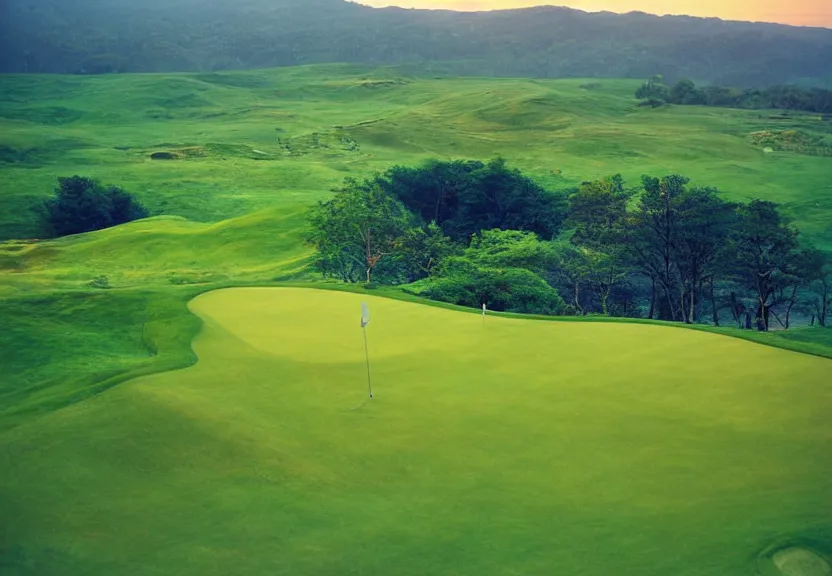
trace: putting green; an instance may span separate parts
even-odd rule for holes
[[[0,507],[4,512],[0,564],[19,574],[346,575],[501,574],[717,576],[754,574],[757,553],[783,538],[832,544],[832,464],[829,459],[832,362],[725,337],[670,327],[608,323],[550,322],[497,318],[345,293],[297,289],[250,288],[215,291],[196,298],[190,307],[206,323],[194,346],[200,360],[193,368],[141,378],[0,435]],[[368,301],[372,316],[368,332],[376,399],[367,401],[363,342],[359,325],[361,299]]]

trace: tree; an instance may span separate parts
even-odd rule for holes
[[[484,230],[472,238],[469,248],[465,250],[465,256],[471,261],[485,267],[504,268],[523,268],[540,275],[553,266],[556,261],[556,257],[549,242],[542,242],[534,233],[515,230],[495,230]]]
[[[630,259],[641,272],[651,280],[652,292],[649,316],[651,319],[657,310],[660,319],[669,320],[683,320],[682,303],[679,299],[678,269],[675,254],[679,231],[679,218],[677,208],[678,198],[685,192],[689,179],[678,175],[672,175],[660,179],[646,176],[642,178],[644,189],[636,209],[629,217],[624,229],[625,248]],[[657,288],[662,292],[662,299],[658,298]]]
[[[633,195],[633,191],[625,190],[623,179],[619,174],[610,178],[582,183],[580,187],[568,196],[568,215],[565,226],[573,231],[571,239],[575,244],[590,245],[596,247],[614,243],[621,226],[626,219],[628,203]]]
[[[729,249],[728,243],[737,219],[736,206],[723,201],[719,198],[717,190],[712,188],[693,188],[684,190],[675,200],[674,205],[677,215],[678,228],[672,251],[679,275],[683,319],[687,323],[694,323],[696,319],[695,310],[700,300],[705,282],[709,281],[714,325],[719,324],[714,294],[714,283],[718,274],[725,268],[720,265]]]
[[[785,309],[782,320],[776,312],[772,312],[779,324],[785,329],[789,329],[791,325],[791,314],[798,301],[799,290],[804,289],[812,283],[814,270],[813,269],[816,264],[814,252],[811,248],[799,248],[791,253],[783,267],[781,280],[777,287],[776,301],[784,305]]]
[[[826,327],[829,319],[829,311],[832,306],[832,256],[815,248],[809,248],[804,251],[804,261],[806,276],[810,289],[807,305],[811,313],[821,327]]]
[[[636,92],[636,97],[644,103],[648,103],[654,107],[656,107],[667,103],[670,96],[667,86],[662,75],[658,74],[648,79]]]
[[[347,178],[343,187],[335,191],[335,197],[312,208],[309,215],[311,231],[306,239],[317,248],[317,265],[324,275],[335,275],[347,282],[356,282],[363,276],[367,283],[371,283],[373,271],[380,263],[395,260],[392,256],[401,253],[400,245],[405,232],[415,224],[415,219],[398,200],[383,190],[375,182],[360,182]]]
[[[613,289],[630,274],[626,263],[622,241],[624,224],[627,216],[627,206],[633,191],[625,190],[623,180],[619,174],[607,179],[583,183],[569,198],[569,214],[566,225],[572,229],[571,242],[578,247],[577,251],[562,251],[562,264],[575,283],[575,305],[577,310],[582,308],[578,297],[580,282],[587,282],[598,294],[602,314],[609,315],[608,300]]]
[[[99,230],[147,217],[149,212],[130,194],[115,186],[106,187],[96,180],[78,176],[58,179],[58,186],[53,197],[44,202],[41,212],[42,225],[54,236],[62,236]]]
[[[542,314],[561,314],[565,307],[563,300],[555,289],[537,274],[522,268],[498,268],[482,266],[465,257],[454,256],[445,260],[437,273],[423,284],[417,287],[417,293],[432,299],[460,305],[479,308],[482,304],[486,304],[490,310]]]
[[[449,161],[429,160],[419,167],[393,166],[381,176],[376,177],[378,184],[387,191],[396,196],[411,210],[422,217],[425,222],[435,222],[442,227],[456,216],[462,191],[475,185],[471,174],[485,166],[481,161]]]
[[[427,227],[414,226],[407,229],[398,243],[400,264],[408,282],[413,282],[430,276],[439,262],[457,252],[457,246],[446,236],[435,222],[431,222]]]
[[[669,101],[674,104],[687,105],[703,104],[704,100],[702,95],[697,89],[693,81],[686,79],[681,79],[672,86],[669,93]]]
[[[732,267],[737,281],[755,295],[756,306],[755,317],[756,328],[760,331],[767,331],[770,326],[771,309],[777,304],[777,293],[796,279],[789,273],[790,261],[794,258],[797,245],[797,232],[789,226],[789,220],[780,213],[776,204],[767,201],[755,200],[740,208],[740,217],[734,243],[736,252]]]
[[[559,231],[566,214],[565,199],[560,195],[548,192],[518,170],[508,168],[502,159],[494,159],[487,163],[472,161],[459,161],[449,162],[431,161],[417,168],[395,167],[375,179],[379,186],[397,197],[411,210],[418,214],[427,222],[434,221],[455,241],[467,243],[478,231],[498,228],[531,231],[546,239],[550,239]]]

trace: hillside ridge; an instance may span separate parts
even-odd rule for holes
[[[193,1],[128,3],[85,0],[69,3],[52,0],[8,0],[0,26],[0,71],[25,73],[202,72],[341,62],[373,65],[411,63],[434,63],[444,75],[553,78],[560,77],[611,77],[640,78],[663,72],[670,80],[686,76],[698,81],[747,87],[784,83],[828,85],[832,80],[832,29],[731,21],[685,16],[659,16],[636,12],[617,14],[608,12],[590,13],[570,8],[547,6],[486,12],[376,8],[338,0],[268,2],[255,0],[231,4],[210,0],[193,9]]]

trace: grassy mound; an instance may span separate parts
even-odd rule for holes
[[[205,325],[193,346],[201,361],[187,370],[144,377],[4,433],[0,494],[8,527],[1,561],[14,572],[109,574],[129,568],[131,574],[390,574],[455,574],[542,573],[703,576],[753,573],[755,552],[784,535],[831,541],[832,525],[823,505],[832,498],[825,452],[830,441],[828,377],[830,361],[703,333],[653,326],[601,323],[556,323],[490,318],[365,296],[295,289],[243,289],[211,292],[190,303]],[[368,299],[372,312],[369,339],[376,399],[367,402],[363,345],[358,317],[360,300]]]

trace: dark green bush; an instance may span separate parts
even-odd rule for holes
[[[42,221],[45,228],[54,236],[64,236],[102,229],[147,217],[149,212],[130,194],[115,186],[106,187],[97,181],[89,178],[74,176],[69,178],[58,178],[59,185],[55,190],[55,196],[45,201],[42,210]]]
[[[428,298],[464,306],[480,307],[484,302],[489,309],[497,311],[558,315],[564,312],[565,304],[558,292],[539,276],[528,270],[517,268],[481,268],[465,262],[462,258],[456,260],[460,265],[453,273],[426,281],[420,293]]]

